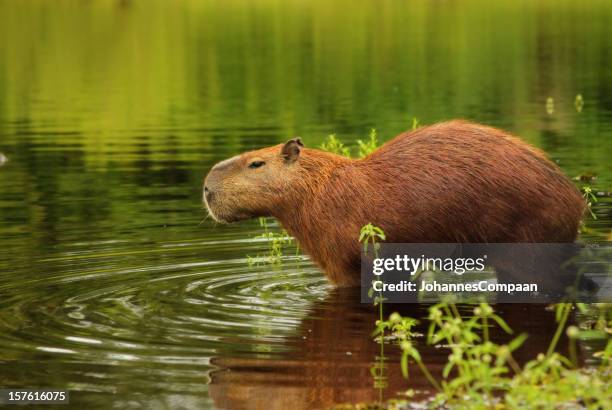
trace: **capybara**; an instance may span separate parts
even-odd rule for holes
[[[305,148],[298,137],[282,144],[245,153],[215,164],[204,181],[204,200],[212,217],[218,222],[232,222],[260,216],[274,216],[337,286],[357,286],[360,281],[360,246],[358,239],[361,227],[370,222],[384,230],[387,242],[440,243],[526,243],[574,242],[585,207],[585,201],[574,185],[543,152],[498,129],[461,120],[453,120],[402,133],[363,159],[352,159],[315,149]]]

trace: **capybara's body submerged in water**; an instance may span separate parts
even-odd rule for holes
[[[209,212],[217,221],[230,222],[261,216],[275,216],[337,286],[359,285],[360,259],[359,233],[362,226],[370,222],[386,231],[386,242],[447,243],[574,242],[586,204],[579,192],[558,167],[539,150],[500,130],[463,121],[449,121],[400,134],[364,159],[355,160],[314,149],[304,148],[299,138],[283,144],[245,153],[216,164],[205,179],[204,196]]]

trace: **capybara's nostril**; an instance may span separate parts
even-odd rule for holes
[[[205,186],[204,189],[204,194],[206,201],[211,202],[212,196],[212,192],[209,188]]]

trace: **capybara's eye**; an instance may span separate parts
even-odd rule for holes
[[[254,161],[249,164],[249,168],[258,168],[264,165],[266,163],[263,161]]]

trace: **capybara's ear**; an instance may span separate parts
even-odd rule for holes
[[[281,150],[281,154],[286,161],[291,162],[295,161],[299,156],[301,149],[304,145],[299,137],[295,137],[285,143]]]

